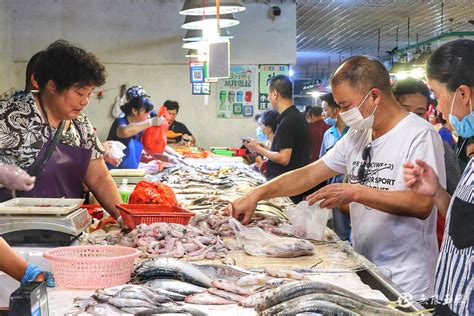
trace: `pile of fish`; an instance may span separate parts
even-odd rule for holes
[[[248,297],[241,305],[247,307],[255,307],[256,311],[261,315],[293,315],[310,312],[315,313],[353,316],[354,315],[404,315],[405,313],[385,305],[367,299],[340,287],[328,283],[306,280],[286,283],[275,289],[265,289]]]
[[[149,257],[161,256],[166,257],[183,258],[189,261],[195,261],[209,259],[224,258],[231,248],[226,245],[218,235],[211,231],[190,225],[184,225],[172,223],[157,222],[150,224],[140,224],[133,230],[127,234],[105,235],[96,234],[88,237],[88,242],[95,244],[119,245],[133,247],[143,251]]]
[[[133,285],[127,284],[112,287],[96,291],[91,298],[85,299],[76,298],[74,301],[81,311],[97,315],[116,315],[126,313],[136,315],[148,315],[168,313],[193,315],[200,316],[207,315],[195,309],[175,304],[172,298],[162,293],[165,291],[156,292],[149,287],[140,285]]]
[[[235,236],[235,232],[229,224],[229,220],[233,218],[226,212],[223,206],[221,208],[209,211],[202,211],[191,220],[189,224],[212,234],[224,237]],[[288,235],[288,233],[280,229],[279,227],[288,222],[285,213],[276,206],[268,202],[263,202],[258,205],[255,213],[247,227],[259,227],[265,231],[280,235]]]

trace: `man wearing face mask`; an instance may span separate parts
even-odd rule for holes
[[[327,124],[333,126],[324,133],[319,157],[323,156],[334,147],[337,142],[346,134],[349,129],[339,115],[340,108],[334,100],[332,93],[328,93],[320,97],[322,104],[324,120]],[[350,218],[347,214],[343,213],[339,207],[334,207],[332,211],[334,226],[334,230],[341,240],[350,240]],[[344,174],[340,174],[332,178],[328,179],[327,184],[337,183],[343,183],[345,176]]]
[[[243,142],[247,149],[268,158],[266,178],[270,180],[282,174],[307,165],[310,161],[310,151],[308,125],[304,117],[293,104],[292,91],[292,83],[288,77],[283,75],[278,75],[268,80],[268,93],[270,102],[274,110],[280,114],[277,121],[278,125],[270,149],[266,149],[253,140]],[[289,195],[294,203],[299,203],[305,195],[302,191],[297,194],[291,194]]]
[[[440,304],[435,311],[435,315],[474,315],[474,280],[473,275],[474,243],[474,161],[471,157],[456,189],[452,196],[444,189],[442,179],[437,175],[432,163],[422,160],[408,160],[404,167],[406,185],[416,193],[433,199],[440,212],[447,213],[444,237],[436,272],[435,295]],[[474,88],[474,40],[459,39],[445,44],[438,48],[430,57],[427,64],[427,80],[438,101],[438,110],[448,116],[451,124],[457,134],[465,139],[474,136],[474,114],[473,110]]]
[[[432,296],[434,288],[433,278],[438,251],[436,236],[436,211],[431,198],[409,190],[404,183],[402,163],[406,160],[424,159],[434,166],[443,187],[445,180],[443,152],[436,148],[442,148],[442,140],[430,124],[414,114],[406,112],[395,99],[391,91],[389,73],[380,61],[364,56],[355,56],[345,61],[335,72],[331,79],[331,87],[334,98],[341,108],[339,115],[351,129],[327,154],[314,163],[276,178],[254,189],[232,203],[228,208],[236,218],[248,223],[259,200],[280,196],[299,194],[330,178],[342,173],[348,174],[349,183],[337,183],[328,185],[308,197],[310,205],[319,202],[320,207],[331,208],[350,203],[350,211],[354,249],[379,267],[381,272],[391,279],[405,292],[410,293],[415,299]]]

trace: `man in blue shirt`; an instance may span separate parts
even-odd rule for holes
[[[339,116],[339,112],[340,108],[334,100],[332,93],[328,93],[320,97],[322,104],[324,121],[331,126],[324,134],[319,157],[321,157],[337,143],[342,138],[349,128]],[[334,230],[341,240],[350,240],[350,217],[341,211],[339,207],[333,208]],[[327,180],[328,184],[337,183],[342,183],[344,180],[344,174],[341,174]]]

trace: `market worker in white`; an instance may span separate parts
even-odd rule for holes
[[[388,72],[379,61],[365,56],[356,56],[344,62],[336,71],[331,80],[331,86],[335,101],[341,106],[340,116],[351,129],[326,155],[314,163],[281,176],[260,186],[233,202],[229,208],[235,217],[247,224],[259,200],[280,196],[289,196],[301,193],[329,178],[342,173],[349,175],[349,183],[331,184],[309,196],[310,205],[320,200],[320,207],[333,208],[350,202],[350,210],[354,248],[375,264],[404,291],[410,293],[416,299],[432,296],[434,288],[434,276],[437,256],[436,223],[436,212],[431,198],[411,191],[404,184],[402,162],[422,159],[433,165],[443,187],[445,183],[444,155],[441,138],[428,123],[414,114],[406,112],[396,101],[391,90]]]

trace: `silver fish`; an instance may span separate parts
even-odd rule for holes
[[[206,291],[206,288],[197,286],[192,284],[177,280],[167,279],[157,279],[149,281],[145,284],[152,289],[158,291],[158,289],[162,289],[176,293],[184,295],[189,295],[197,293],[201,293]]]
[[[139,312],[134,315],[139,316],[147,316],[163,314],[185,314],[195,316],[206,316],[207,314],[196,309],[191,308],[186,306],[182,306],[162,305],[160,307],[142,312]]]
[[[235,282],[224,280],[220,279],[222,280],[213,280],[211,283],[214,287],[220,289],[238,294],[240,295],[247,296],[251,295],[251,294],[250,290],[240,287],[235,284]]]
[[[359,314],[333,303],[322,301],[315,300],[313,301],[305,301],[299,302],[293,307],[281,312],[276,315],[283,316],[291,316],[302,313],[311,312],[317,312],[325,315],[330,314],[330,315],[347,316],[358,316]]]
[[[255,307],[259,304],[263,303],[265,300],[273,295],[273,289],[267,289],[253,294],[249,296],[239,303],[240,306],[253,308]]]
[[[401,315],[405,314],[403,312],[386,307],[380,307],[370,306],[348,297],[342,296],[335,294],[320,293],[316,293],[298,297],[281,303],[263,311],[262,315],[274,315],[290,308],[303,301],[313,301],[315,300],[328,302],[333,303],[350,310],[356,312],[366,315],[366,314],[375,315],[385,315],[390,316]]]
[[[141,274],[147,277],[146,272],[156,269],[163,269],[174,270],[184,278],[185,278],[185,281],[192,280],[194,284],[207,287],[211,287],[211,279],[203,273],[197,268],[191,264],[176,259],[170,258],[157,258],[150,260],[143,263],[135,270],[139,275]]]
[[[370,306],[374,306],[381,307],[381,305],[360,296],[338,286],[323,282],[311,281],[296,281],[284,285],[274,291],[272,296],[268,298],[263,302],[259,303],[256,308],[259,312],[267,309],[282,302],[287,301],[300,296],[316,293],[326,293],[342,295],[356,300]]]
[[[254,274],[246,275],[240,278],[236,281],[236,285],[241,286],[245,286],[264,285],[268,281],[271,279],[268,275],[267,275],[263,273],[259,274]]]
[[[148,302],[154,305],[159,305],[160,303],[164,303],[172,301],[170,298],[157,294],[154,291],[147,287],[132,287],[128,288],[126,287],[116,294],[115,297],[120,298],[125,298],[140,299]]]
[[[295,271],[288,269],[283,269],[275,267],[266,267],[265,269],[264,267],[264,272],[269,275],[278,278],[287,278],[296,280],[300,280],[305,279],[304,275]]]
[[[210,293],[206,291],[206,292],[194,294],[186,297],[185,300],[186,303],[204,305],[222,305],[235,304],[235,302],[227,300],[221,297],[211,294]]]
[[[243,301],[246,297],[241,295],[226,291],[219,289],[214,288],[210,288],[209,287],[208,292],[212,294],[234,302],[239,302]]]
[[[106,303],[100,303],[102,304],[97,304],[89,306],[86,310],[86,312],[87,312],[94,315],[123,315],[123,312],[113,306]]]
[[[145,307],[150,308],[157,307],[154,305],[149,303],[149,302],[139,299],[121,298],[114,297],[110,299],[109,298],[108,304],[112,305],[121,309],[123,308],[132,307]]]
[[[120,285],[107,288],[102,289],[97,291],[97,293],[104,294],[109,296],[113,296],[115,295],[121,290],[125,287],[130,286],[129,284],[122,284],[124,285]]]

